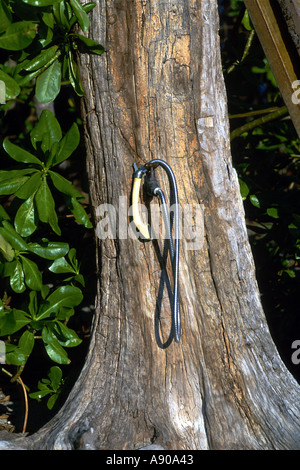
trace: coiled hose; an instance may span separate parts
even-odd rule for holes
[[[153,169],[160,166],[166,171],[169,181],[174,200],[174,241],[173,241],[171,220],[170,218],[164,193],[158,184],[155,178],[152,179],[152,183],[150,185],[151,193],[160,199],[162,205],[164,222],[169,243],[170,253],[174,283],[172,303],[171,307],[172,311],[172,317],[174,329],[174,338],[177,343],[180,341],[181,333],[181,324],[179,298],[179,215],[179,207],[177,186],[175,176],[170,166],[165,161],[158,159],[154,159],[147,163],[139,169],[135,166],[135,181],[142,178],[143,175],[149,172],[153,173]],[[149,233],[149,235],[144,238],[150,238],[151,231],[146,229],[145,225],[140,223],[139,215],[137,213],[137,228],[139,223],[143,231],[143,235]],[[140,181],[135,183],[139,191],[140,186]],[[135,200],[135,204],[137,198],[136,191],[133,190]],[[133,207],[134,213],[138,211]]]

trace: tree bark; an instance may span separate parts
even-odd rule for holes
[[[191,250],[185,238],[180,243],[180,288],[182,327],[182,338],[179,345],[170,339],[170,309],[166,286],[162,296],[161,291],[166,278],[160,243],[145,243],[129,238],[97,240],[98,286],[95,315],[89,351],[80,376],[63,407],[49,423],[32,436],[16,436],[10,445],[2,432],[2,445],[41,449],[137,449],[154,443],[168,449],[300,449],[300,433],[299,386],[283,364],[272,341],[261,305],[252,255],[248,240],[237,176],[231,161],[226,97],[220,59],[217,0],[178,0],[173,2],[134,0],[99,0],[91,16],[93,38],[103,44],[107,51],[103,56],[80,56],[80,68],[86,95],[82,101],[91,201],[97,226],[99,222],[98,206],[106,202],[118,208],[120,197],[126,196],[130,205],[133,161],[139,165],[153,158],[161,158],[171,165],[176,176],[181,204],[204,204],[204,240],[201,249]]]

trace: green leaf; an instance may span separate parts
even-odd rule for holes
[[[71,35],[76,37],[85,45],[89,52],[94,54],[101,55],[105,52],[105,50],[103,46],[97,42],[80,34],[75,34],[75,33]]]
[[[54,232],[60,235],[60,230],[58,226],[58,221],[57,216],[55,210],[55,203],[50,190],[47,183],[46,179],[43,179],[40,187],[35,196],[35,200],[38,212],[39,217],[42,222],[49,223],[52,228]]]
[[[26,199],[28,198],[36,192],[40,185],[42,180],[41,181],[42,172],[40,171],[35,173],[27,179],[27,181],[15,192],[15,196],[16,196],[21,199]]]
[[[16,51],[24,49],[29,46],[35,37],[37,28],[37,24],[30,21],[20,21],[9,24],[4,34],[0,35],[0,47],[7,50]]]
[[[60,2],[62,1],[60,0],[23,0],[23,2],[29,5],[39,7],[51,6]]]
[[[84,197],[80,192],[76,190],[72,183],[57,173],[50,170],[49,169],[49,174],[53,183],[57,190],[63,193],[72,197],[79,198],[84,198]]]
[[[29,300],[28,309],[30,314],[32,318],[35,318],[35,316],[37,312],[38,307],[37,298],[37,292],[35,291],[30,291],[29,296]]]
[[[48,395],[52,393],[52,391],[51,390],[47,388],[48,389],[41,390],[34,392],[30,393],[29,396],[30,398],[35,399],[41,399]]]
[[[36,157],[27,151],[9,141],[8,138],[5,138],[3,143],[3,147],[10,157],[19,162],[26,163],[30,163],[37,164],[41,166],[41,161]]]
[[[92,224],[85,210],[81,204],[80,204],[73,196],[69,202],[68,201],[68,206],[72,212],[76,220],[87,228],[92,228]]]
[[[36,97],[39,102],[43,104],[47,104],[55,100],[60,91],[61,81],[61,62],[57,59],[40,75],[38,77],[36,81]]]
[[[251,31],[253,28],[251,24],[251,23],[248,11],[246,9],[243,17],[242,22],[242,23],[245,28],[247,31]]]
[[[14,271],[10,278],[10,285],[13,291],[20,293],[24,292],[26,288],[24,281],[24,275],[23,268],[20,262],[18,261],[17,260]]]
[[[5,220],[10,220],[10,216],[7,213],[2,205],[0,205],[0,221]]]
[[[14,223],[16,230],[22,237],[26,237],[32,234],[36,230],[37,226],[37,216],[34,198],[35,194],[34,192],[25,202],[21,204],[16,214]]]
[[[60,309],[65,307],[72,308],[80,304],[83,298],[82,292],[79,288],[72,286],[62,286],[58,288],[52,293],[48,296],[45,303],[41,305],[40,310],[38,314],[36,319],[39,320],[47,318],[51,316],[51,314],[58,314]]]
[[[66,30],[70,30],[71,24],[70,26],[69,19],[70,16],[69,13],[70,6],[63,1],[62,0],[59,4],[53,5],[53,12],[57,22],[62,28]]]
[[[55,260],[48,268],[51,272],[58,274],[65,273],[75,273],[76,275],[76,272],[72,266],[68,263],[64,257],[63,257]]]
[[[5,31],[12,22],[12,16],[11,12],[5,2],[6,1],[0,0],[0,31],[1,33]]]
[[[18,366],[26,364],[26,357],[22,351],[18,346],[11,344],[6,344],[6,350],[5,359],[7,364],[15,365]]]
[[[11,262],[14,258],[15,254],[14,250],[10,244],[6,241],[4,237],[0,234],[0,251],[1,253],[8,262]]]
[[[20,338],[18,343],[18,347],[27,358],[28,360],[28,357],[31,353],[33,349],[35,340],[34,338],[34,334],[28,330],[24,332]]]
[[[39,391],[35,392],[29,394],[30,398],[36,399],[40,399],[50,394],[52,395],[47,402],[47,408],[52,409],[60,393],[60,388],[63,382],[62,379],[62,373],[61,369],[57,366],[52,366],[48,374],[49,379],[43,379],[38,382],[38,387]]]
[[[1,70],[0,71],[0,80],[2,80],[5,84],[5,94],[6,100],[13,99],[14,99],[20,94],[21,90],[19,85],[18,84],[12,77]]]
[[[250,200],[253,205],[258,208],[260,208],[260,202],[257,196],[255,195],[250,195]]]
[[[56,321],[54,325],[53,332],[56,336],[60,344],[64,347],[75,347],[82,343],[82,341],[78,336],[75,331],[69,328],[63,323],[59,321]]]
[[[249,193],[249,189],[247,185],[243,180],[239,179],[240,190],[243,201],[244,200],[246,199]]]
[[[2,171],[0,169],[0,186],[1,184],[1,183],[6,181],[7,180],[20,178],[31,173],[37,172],[38,170],[34,168],[28,168],[25,168],[17,170],[11,170],[13,169]]]
[[[33,129],[30,134],[32,144],[35,149],[37,149],[37,143],[41,141],[41,147],[43,152],[50,151],[51,147],[55,142],[59,142],[62,138],[62,134],[60,125],[55,116],[51,111],[47,110],[43,110],[41,114],[40,118],[38,122]],[[47,138],[44,137],[47,136]]]
[[[53,391],[57,391],[59,388],[61,384],[62,378],[62,371],[58,366],[54,366],[50,368],[48,375],[48,376],[50,380],[51,387]]]
[[[267,214],[271,217],[277,219],[279,218],[278,212],[278,208],[272,207],[274,208],[268,208],[267,210]]]
[[[89,27],[89,19],[87,14],[82,7],[78,0],[70,0],[70,4],[77,19],[79,25],[83,31],[86,31]]]
[[[13,308],[15,309],[9,310],[4,310],[4,314],[0,313],[0,336],[5,336],[10,335],[16,332],[22,328],[26,325],[32,321],[26,316],[26,312]]]
[[[51,331],[45,326],[42,331],[42,337],[46,351],[50,358],[54,361],[60,364],[68,364],[71,362],[70,361],[66,352],[60,344],[53,332]]]
[[[60,242],[51,242],[47,241],[43,241],[39,243],[28,243],[28,249],[32,252],[41,257],[50,260],[54,260],[59,258],[67,254],[69,250],[69,246],[68,243]]]
[[[60,163],[70,157],[70,156],[75,150],[78,146],[80,141],[80,135],[77,124],[74,122],[63,138],[60,143],[57,153],[52,160],[50,168]]]
[[[78,66],[74,59],[71,51],[69,51],[69,55],[68,68],[69,79],[75,91],[78,96],[84,96],[84,91],[81,84]]]
[[[34,57],[31,61],[27,62],[24,68],[26,71],[30,71],[30,72],[38,70],[49,63],[54,58],[56,54],[58,49],[58,45],[54,45],[44,50],[39,54]]]
[[[28,250],[26,242],[23,239],[15,230],[11,224],[7,220],[3,220],[2,223],[3,227],[0,227],[0,233],[10,244],[15,250],[19,250],[26,251]]]
[[[20,255],[22,262],[23,269],[25,278],[25,282],[28,287],[33,290],[40,291],[42,288],[42,275],[36,263],[23,256]]]
[[[0,195],[11,195],[15,193],[20,187],[24,185],[28,179],[28,177],[24,176],[20,176],[22,177],[19,177],[8,179],[2,182],[0,182]]]

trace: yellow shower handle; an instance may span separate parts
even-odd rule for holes
[[[132,193],[132,210],[133,220],[136,226],[139,231],[143,236],[145,239],[150,240],[151,238],[149,229],[149,225],[144,223],[142,220],[140,213],[139,207],[140,189],[142,177],[142,174],[135,177],[134,178]]]

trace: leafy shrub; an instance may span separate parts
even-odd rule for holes
[[[77,346],[83,341],[69,325],[69,321],[84,298],[85,282],[75,248],[70,246],[70,240],[61,242],[60,210],[63,205],[66,214],[73,217],[73,223],[89,229],[92,225],[82,202],[84,197],[69,180],[62,176],[61,165],[73,155],[80,143],[79,125],[74,121],[67,130],[63,131],[58,120],[50,110],[44,109],[35,125],[27,125],[27,131],[13,137],[3,136],[3,154],[5,169],[0,170],[0,229],[0,276],[2,280],[0,307],[0,339],[6,343],[6,364],[15,368],[14,375],[2,368],[4,372],[12,376],[12,381],[19,380],[28,361],[33,356],[37,343],[43,347],[45,354],[53,364],[66,365],[70,363],[68,349]],[[5,83],[6,102],[0,105],[0,119],[4,122],[5,115],[17,104],[34,108],[33,95],[41,104],[49,104],[57,98],[64,83],[69,84],[76,95],[83,96],[76,58],[77,53],[90,53],[100,55],[105,51],[102,46],[78,31],[86,32],[89,27],[88,13],[94,8],[95,3],[82,4],[77,0],[0,0],[0,80]],[[38,391],[30,391],[30,397],[38,400],[47,396],[47,407],[52,409],[65,381],[60,367],[55,365],[50,368],[47,378],[40,378],[37,385]]]

